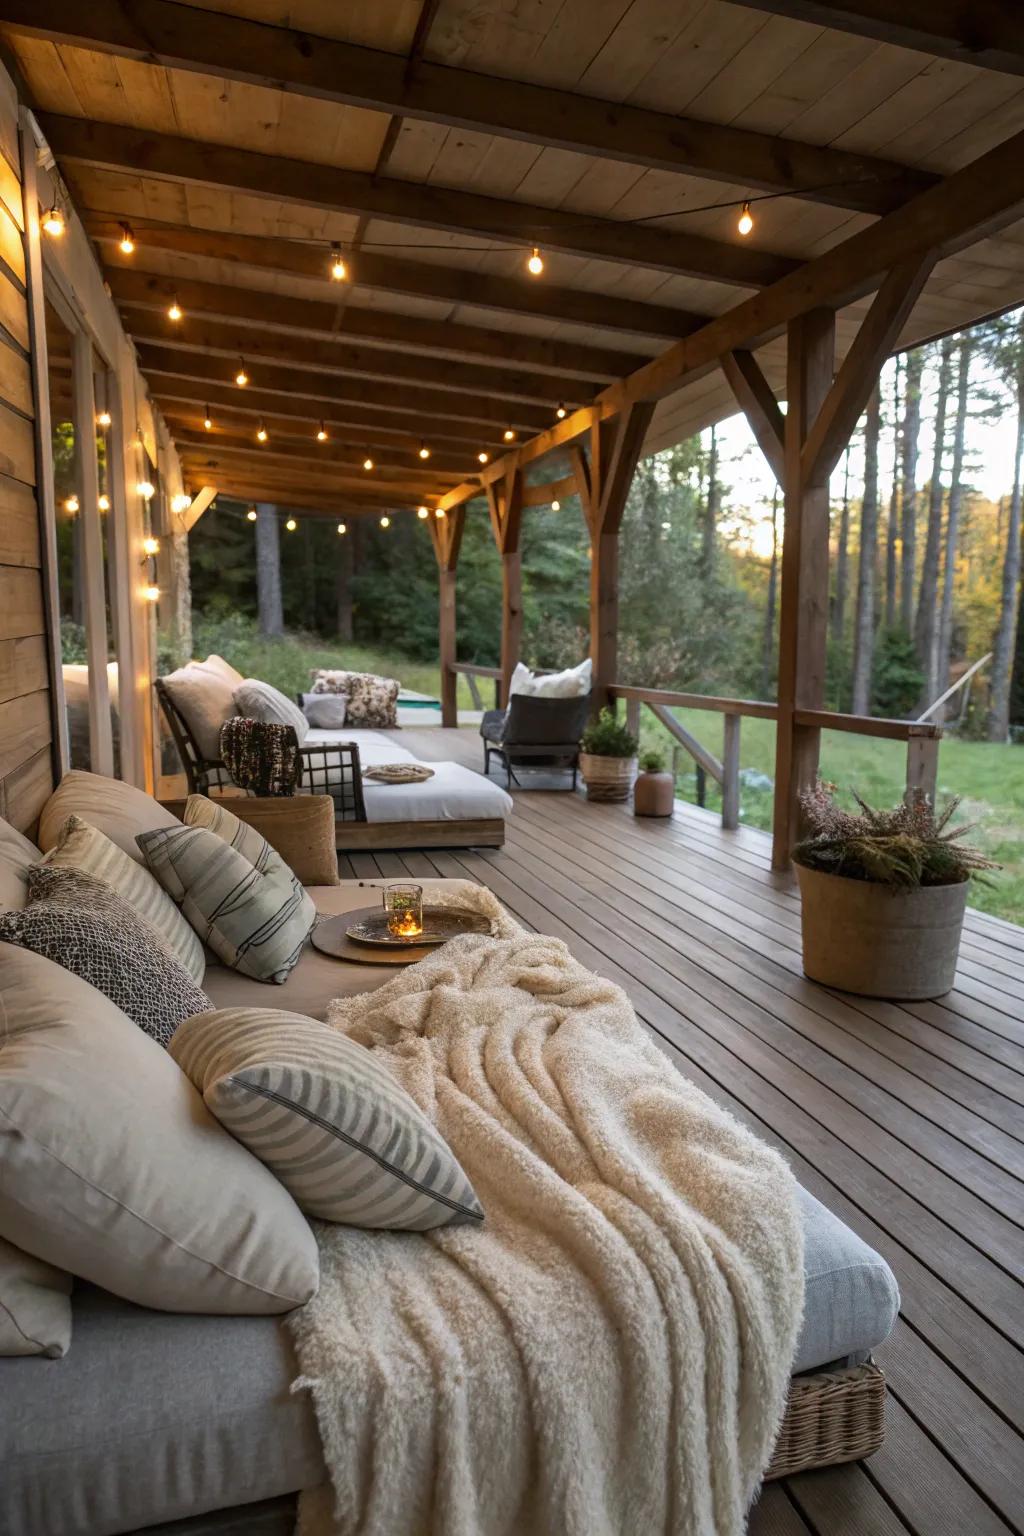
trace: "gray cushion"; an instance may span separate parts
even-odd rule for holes
[[[239,715],[265,723],[289,725],[295,730],[300,747],[304,741],[309,729],[309,722],[298,706],[270,684],[250,678],[236,688],[233,697]]]
[[[805,1312],[794,1363],[794,1375],[835,1362],[859,1362],[886,1338],[895,1322],[899,1307],[899,1292],[894,1275],[884,1259],[803,1188],[799,1187],[805,1244]]]

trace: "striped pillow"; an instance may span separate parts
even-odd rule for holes
[[[170,897],[180,905],[184,917],[224,964],[254,979],[284,983],[297,961],[316,919],[315,905],[289,868],[261,834],[224,809],[199,796],[189,796],[185,814],[186,825],[141,833],[137,840],[147,864]]]
[[[76,815],[69,815],[61,826],[56,845],[44,858],[43,864],[78,869],[97,878],[116,891],[134,911],[154,928],[170,951],[197,983],[201,983],[205,973],[205,957],[201,940],[151,873],[98,830]]]
[[[473,1188],[446,1143],[411,1098],[378,1063],[373,1054],[325,1024],[295,1013],[241,1006],[199,1015],[185,1022],[174,1034],[169,1051],[200,1093],[212,1114],[278,1176],[303,1211],[312,1216],[360,1227],[422,1231],[448,1224],[483,1221],[483,1212]]]

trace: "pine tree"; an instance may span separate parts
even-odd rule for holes
[[[954,429],[953,457],[946,526],[943,577],[938,632],[936,683],[940,691],[947,686],[951,661],[954,587],[964,489],[963,473],[970,384],[970,371],[974,345],[973,333],[965,332],[959,342],[957,405]]]
[[[924,361],[924,350],[916,347],[906,356],[905,401],[902,440],[902,505],[901,526],[902,548],[900,583],[900,627],[908,637],[912,632],[914,619],[914,594],[916,575],[916,547],[918,504],[917,473],[921,415],[921,386]]]
[[[835,589],[831,617],[831,635],[834,647],[838,649],[842,644],[844,634],[847,591],[849,576],[850,478],[850,448],[848,444],[844,457],[843,495],[840,513],[837,548]]]
[[[257,608],[260,631],[267,636],[282,635],[284,630],[281,582],[279,522],[276,505],[263,503],[257,505],[256,543]]]
[[[946,446],[948,401],[952,372],[953,340],[946,337],[941,346],[937,401],[934,422],[934,447],[929,492],[927,529],[914,631],[915,648],[925,681],[920,702],[922,711],[937,695],[937,662],[936,653],[939,573],[941,557],[943,501],[942,469]]]
[[[1009,335],[1002,334],[997,361],[1005,378],[1015,392],[1017,416],[1013,486],[1008,509],[999,616],[993,650],[990,707],[987,722],[987,736],[990,741],[1004,742],[1009,736],[1011,679],[1019,625],[1021,549],[1022,457],[1024,453],[1024,310]]]
[[[868,402],[865,427],[865,481],[861,507],[856,614],[855,619],[852,700],[852,713],[867,715],[871,696],[875,624],[875,597],[878,521],[878,453],[880,429],[880,389],[877,383]]]
[[[900,392],[902,365],[902,356],[897,356],[896,360],[893,393],[893,472],[887,522],[886,539],[885,596],[885,629],[890,632],[896,623],[898,570],[897,559],[897,547],[900,511]]]
[[[773,490],[771,512],[772,543],[767,588],[762,647],[760,697],[768,698],[772,680],[775,645],[775,631],[778,579],[778,530],[779,488],[777,483]]]

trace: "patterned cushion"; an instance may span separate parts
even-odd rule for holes
[[[302,695],[302,706],[303,712],[310,726],[327,730],[340,730],[346,725],[348,698],[347,693],[307,693]]]
[[[92,875],[116,891],[134,911],[155,929],[169,950],[199,985],[205,975],[205,958],[202,943],[155,878],[142,864],[131,858],[101,832],[73,814],[67,818],[60,830],[57,845],[44,858],[43,863],[57,867],[78,869]]]
[[[301,710],[281,692],[269,684],[250,678],[236,688],[233,697],[239,715],[265,723],[289,725],[295,729],[300,747],[309,731],[309,722]]]
[[[450,1149],[412,1099],[375,1060],[373,1054],[321,1021],[273,1009],[243,1007],[216,1011],[187,1021],[176,1033],[170,1050],[218,1120],[275,1172],[306,1214],[359,1227],[423,1231],[446,1224],[483,1221],[483,1212],[474,1191]]]
[[[352,727],[397,727],[397,700],[400,687],[398,681],[374,675],[339,670],[319,669],[312,672],[314,694],[346,694],[348,698],[346,725]]]
[[[190,1015],[209,1010],[210,1001],[178,960],[167,949],[160,935],[115,891],[99,879],[80,870],[40,864],[28,874],[28,906],[0,917],[0,939],[47,957],[90,983],[159,1043],[165,1046],[179,1023]]]
[[[283,983],[296,963],[316,918],[315,905],[289,868],[261,834],[225,809],[199,795],[187,799],[184,826],[142,834],[138,840],[147,864],[195,930],[225,964],[255,979]]]

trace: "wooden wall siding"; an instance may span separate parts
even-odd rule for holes
[[[0,499],[0,815],[23,831],[31,831],[54,784],[51,713],[39,515],[35,491],[36,469],[31,378],[28,356],[29,328],[25,282],[24,223],[18,155],[17,105],[9,91],[0,92]]]

